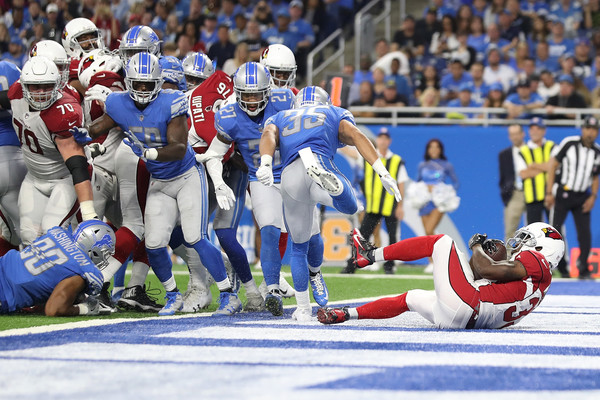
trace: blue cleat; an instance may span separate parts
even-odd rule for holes
[[[219,308],[211,316],[222,316],[233,315],[233,314],[241,311],[243,306],[236,293],[228,292],[221,292],[219,300]]]
[[[283,316],[283,303],[281,294],[278,289],[274,289],[267,294],[265,298],[265,307],[272,315],[277,316]]]
[[[182,294],[178,291],[174,291],[172,292],[167,292],[165,297],[166,301],[165,305],[158,313],[159,316],[165,316],[174,315],[176,312],[181,310],[183,306],[183,299]]]
[[[311,274],[310,278],[310,282],[312,290],[314,300],[316,301],[319,306],[324,307],[328,302],[328,290],[322,274],[320,271],[314,275]]]

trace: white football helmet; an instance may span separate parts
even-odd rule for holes
[[[121,61],[119,57],[104,49],[97,49],[91,51],[80,60],[78,70],[78,78],[83,87],[87,89],[89,86],[91,78],[97,73],[101,71],[105,71],[118,72],[122,66]]]
[[[295,82],[297,66],[294,54],[287,46],[280,44],[272,44],[264,50],[261,56],[260,63],[264,65],[268,68],[273,80],[275,87],[279,87],[290,88],[295,86]]]
[[[269,72],[265,66],[255,62],[249,62],[240,66],[235,73],[233,78],[234,90],[239,107],[250,116],[256,116],[265,109],[268,103],[271,92],[271,88],[272,80]]]
[[[565,251],[565,244],[562,236],[555,228],[548,224],[541,222],[537,222],[528,225],[516,231],[514,237],[507,241],[508,246],[512,248],[513,254],[510,260],[513,260],[520,252],[528,250],[536,251],[542,254],[546,259],[552,268],[556,268],[563,256]]]
[[[129,61],[125,68],[125,84],[131,98],[139,104],[147,104],[153,101],[158,95],[161,89],[163,81],[162,76],[162,70],[157,57],[149,53],[142,52],[134,55]],[[140,84],[145,84],[145,90],[140,90]]]
[[[100,270],[108,264],[108,259],[115,251],[116,238],[113,229],[105,223],[98,220],[93,219],[81,223],[73,235],[73,237],[78,246],[91,260]]]
[[[57,100],[60,92],[61,76],[57,67],[52,61],[45,57],[39,56],[34,56],[24,64],[20,79],[23,90],[24,97],[31,107],[36,110],[45,110]]]
[[[325,90],[320,87],[316,86],[309,86],[304,88],[296,95],[294,100],[295,108],[315,106],[324,105],[332,105],[331,100],[329,94]]]
[[[54,40],[42,40],[34,45],[31,49],[29,55],[29,59],[36,56],[40,56],[45,57],[54,62],[58,69],[61,76],[61,84],[60,89],[64,88],[68,81],[70,61],[64,48]]]
[[[199,86],[202,82],[210,77],[214,73],[215,69],[213,63],[207,55],[201,52],[199,53],[193,53],[187,56],[183,61],[183,69],[187,84],[187,90],[191,90]]]
[[[160,57],[160,39],[150,27],[141,25],[138,25],[131,28],[124,34],[123,38],[120,42],[118,51],[124,66],[126,65],[129,59],[134,55],[140,52],[146,52],[155,55],[156,57]]]
[[[93,22],[85,18],[75,18],[67,23],[63,31],[62,38],[62,44],[68,55],[74,58],[80,58],[85,54],[91,50],[104,48],[104,44],[101,31],[97,28]]]

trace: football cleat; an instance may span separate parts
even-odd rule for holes
[[[247,302],[244,306],[243,310],[247,312],[256,312],[264,310],[264,299],[260,293],[246,293]]]
[[[155,298],[149,297],[145,286],[136,285],[130,288],[126,288],[123,293],[117,304],[118,307],[122,309],[143,312],[158,312],[164,307],[157,303]]]
[[[242,310],[242,303],[239,299],[236,293],[228,292],[221,292],[219,300],[219,306],[217,310],[211,315],[216,316],[223,316],[232,315]]]
[[[354,228],[350,238],[352,241],[351,245],[352,253],[352,257],[355,263],[359,268],[363,268],[368,265],[372,264],[375,260],[371,252],[377,248],[366,240],[364,238],[358,229]]]
[[[305,307],[298,307],[294,312],[292,315],[292,318],[300,322],[308,322],[312,320],[312,311],[311,307],[303,308]]]
[[[281,274],[280,276],[279,285],[279,289],[282,297],[285,298],[290,298],[295,296],[295,290],[287,281]]]
[[[111,297],[112,302],[116,305],[118,301],[121,297],[123,293],[125,288],[123,287],[113,287]]]
[[[324,307],[328,302],[328,290],[322,274],[320,271],[314,275],[310,274],[310,284],[312,289],[313,297],[319,306]]]
[[[112,301],[111,295],[108,291],[110,284],[109,282],[105,282],[103,286],[102,290],[96,297],[99,303],[99,308],[102,315],[112,314],[118,311]]]
[[[173,291],[171,292],[167,291],[165,297],[166,301],[165,305],[158,313],[159,316],[167,316],[174,315],[176,312],[181,310],[183,306],[183,298],[182,294],[178,291]]]
[[[180,311],[187,313],[191,313],[198,312],[203,309],[209,306],[212,302],[212,295],[210,291],[203,288],[199,286],[190,286],[183,296],[183,307]]]
[[[344,322],[350,319],[350,316],[348,312],[348,307],[341,308],[320,308],[317,313],[317,317],[318,321],[324,324],[335,324]]]
[[[283,303],[281,294],[278,289],[274,289],[268,293],[265,298],[265,307],[272,315],[277,316],[283,316]]]
[[[320,187],[326,191],[332,196],[337,196],[341,194],[343,190],[343,185],[339,178],[334,174],[321,168],[316,165],[313,165],[307,168],[307,173],[311,179],[317,183]]]

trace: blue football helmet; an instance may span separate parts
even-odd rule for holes
[[[215,67],[213,63],[207,55],[203,53],[192,53],[183,59],[183,69],[187,84],[187,90],[191,90],[199,86],[202,82],[210,77],[215,72]]]
[[[256,116],[265,109],[268,103],[271,92],[272,79],[268,70],[265,66],[255,62],[249,62],[240,66],[233,77],[234,90],[239,107],[250,116]]]
[[[160,40],[154,31],[148,26],[137,25],[131,28],[124,34],[123,38],[120,42],[118,51],[124,65],[126,65],[130,58],[134,55],[141,52],[146,52],[155,55],[156,57],[160,57]]]
[[[187,85],[182,63],[179,59],[173,56],[164,56],[159,59],[159,63],[162,69],[162,75],[163,81],[169,83],[177,85],[179,90],[183,91],[187,91]]]
[[[92,261],[99,269],[103,269],[108,263],[109,258],[115,251],[116,237],[112,228],[102,221],[94,219],[82,222],[74,233],[73,237],[77,245]]]
[[[329,94],[325,90],[320,87],[316,86],[309,86],[304,88],[296,95],[294,100],[295,108],[315,106],[324,105],[332,105],[331,100]]]
[[[161,68],[157,57],[149,53],[141,52],[131,57],[125,68],[125,84],[131,98],[139,104],[147,104],[156,99],[161,89],[163,81]]]

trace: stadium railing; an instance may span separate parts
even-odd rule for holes
[[[497,116],[497,114],[506,114],[506,108],[466,107],[462,108],[452,107],[385,107],[363,106],[353,106],[348,109],[353,113],[374,113],[380,115],[372,117],[355,117],[356,123],[369,124],[382,124],[395,126],[408,124],[445,125],[473,125],[488,126],[493,125],[528,124],[531,119],[509,119]],[[547,126],[581,126],[586,115],[595,115],[600,116],[600,109],[586,108],[557,108],[552,113],[553,118],[563,115],[575,115],[574,119],[544,119]],[[481,118],[449,118],[442,116],[447,113],[460,114],[467,113],[481,115]],[[529,110],[529,114],[544,117],[549,115],[544,108]],[[441,116],[428,117],[420,116],[425,113],[437,114]]]
[[[373,0],[356,13],[354,22],[355,42],[355,47],[354,62],[356,70],[360,70],[360,56],[363,54],[370,54],[373,48],[374,41],[374,29],[382,20],[384,24],[384,31],[385,37],[389,42],[391,38],[391,0]],[[382,4],[383,10],[378,16],[371,16],[371,8]],[[405,0],[401,0],[401,10],[405,10]]]
[[[310,52],[307,57],[307,85],[309,86],[313,85],[313,78],[316,76],[331,64],[337,59],[339,63],[339,71],[343,70],[344,64],[345,40],[342,29],[337,29],[328,37]],[[316,56],[320,53],[336,39],[338,40],[337,50],[332,54],[321,62],[319,66],[315,67],[314,64]]]

